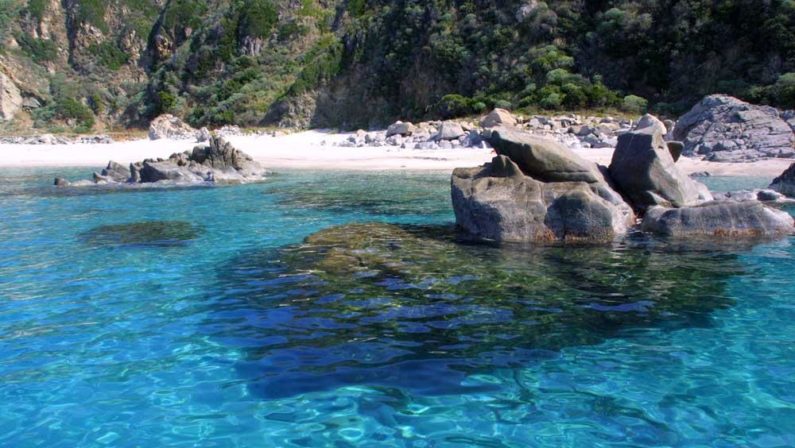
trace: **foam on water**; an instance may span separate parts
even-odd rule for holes
[[[475,446],[795,446],[795,251],[791,239],[746,248],[683,250],[644,240],[605,249],[553,249],[534,251],[462,245],[452,235],[447,174],[285,172],[259,185],[181,190],[63,194],[49,186],[56,170],[0,170],[0,446],[385,446],[418,447]],[[345,225],[365,222],[399,224],[362,231]],[[133,244],[118,244],[118,229],[135,229]],[[99,229],[112,229],[112,244],[90,239]],[[715,187],[732,188],[732,180],[708,179]],[[764,185],[764,180],[743,180],[743,187]],[[371,235],[373,243],[361,246],[360,235]],[[84,168],[68,174],[81,178]]]

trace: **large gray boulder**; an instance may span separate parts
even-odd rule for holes
[[[678,120],[674,129],[674,139],[683,141],[685,145],[685,155],[704,155],[708,160],[720,162],[752,161],[765,158],[787,157],[795,157],[795,135],[791,126],[783,119],[775,108],[764,106],[756,106],[726,95],[712,95],[706,97]]]
[[[787,212],[769,207],[756,200],[742,201],[733,201],[729,200],[708,202],[694,207],[674,208],[656,207],[650,208],[643,219],[642,230],[656,234],[677,238],[748,238],[775,237],[792,234],[794,230],[792,216]]]
[[[794,163],[770,184],[770,188],[789,197],[795,197],[795,163]]]
[[[445,121],[440,124],[438,131],[435,137],[436,140],[454,140],[458,139],[466,134],[462,126],[455,122],[449,121]]]
[[[513,129],[501,127],[483,135],[494,148],[498,154],[506,156],[516,163],[523,173],[542,182],[582,182],[593,183],[604,182],[604,178],[597,165],[582,158],[568,148],[555,141],[536,137],[528,133]]]
[[[491,164],[476,168],[460,168],[455,170],[452,177],[452,200],[458,226],[471,235],[483,239],[505,242],[540,243],[565,242],[605,242],[625,233],[634,222],[634,215],[631,209],[620,196],[603,183],[574,182],[544,182],[529,177],[509,157],[502,155],[494,158]]]
[[[12,80],[4,74],[0,72],[0,121],[5,121],[12,120],[23,104],[23,99],[19,90]]]
[[[693,205],[712,198],[706,187],[682,173],[676,166],[672,151],[663,139],[662,130],[657,126],[650,126],[643,129],[626,133],[620,136],[609,169],[610,176],[618,188],[637,211],[642,213],[649,207],[659,205],[671,207],[681,207]]]
[[[484,128],[490,128],[504,126],[514,126],[518,123],[516,119],[509,111],[500,108],[496,108],[480,120],[480,126]]]
[[[408,122],[397,121],[388,127],[386,134],[386,138],[391,137],[396,135],[405,137],[413,134],[418,129],[412,123]]]
[[[164,114],[156,118],[150,123],[149,132],[149,136],[150,140],[166,139],[181,140],[187,140],[198,139],[201,133],[184,122],[179,118],[170,114]]]

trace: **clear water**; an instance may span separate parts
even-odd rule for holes
[[[128,192],[56,191],[48,185],[57,170],[0,170],[0,447],[130,446],[405,447],[652,446],[795,447],[795,249],[792,238],[748,248],[684,248],[636,237],[610,248],[500,248],[468,245],[452,233],[447,174],[377,174],[286,172],[263,184],[226,188]],[[732,180],[711,178],[714,188],[732,188]],[[72,170],[72,178],[84,177],[85,170]],[[764,186],[764,178],[741,185]]]

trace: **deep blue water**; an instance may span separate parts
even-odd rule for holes
[[[792,238],[753,247],[689,248],[637,237],[608,248],[529,248],[476,246],[459,240],[453,231],[446,174],[280,172],[261,185],[158,191],[114,192],[56,190],[49,185],[56,172],[79,178],[91,170],[0,170],[0,447],[124,446],[409,447],[648,446],[795,447],[795,248]],[[766,179],[706,179],[714,188],[764,186]],[[340,226],[374,222],[388,225]]]

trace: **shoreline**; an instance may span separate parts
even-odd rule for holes
[[[461,167],[479,166],[491,160],[494,154],[492,149],[470,148],[438,149],[404,149],[386,146],[342,147],[333,145],[343,141],[352,134],[313,130],[281,136],[231,136],[226,139],[269,169],[283,169],[377,171],[409,170],[414,171],[443,171]],[[127,164],[149,158],[168,158],[171,154],[192,149],[197,143],[191,140],[151,140],[141,139],[106,144],[33,145],[13,144],[0,144],[0,168],[21,168],[96,167],[105,166],[109,160]],[[795,161],[791,159],[771,159],[747,163],[720,163],[682,157],[677,164],[686,174],[709,172],[711,176],[777,177]],[[609,165],[613,148],[591,149],[574,149],[577,154],[588,160],[604,165]]]

